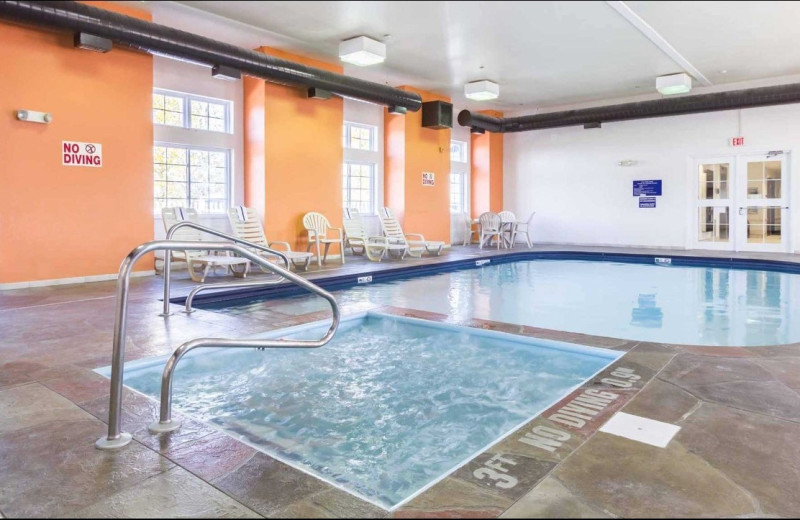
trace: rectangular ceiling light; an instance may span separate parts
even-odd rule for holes
[[[381,42],[369,38],[365,36],[361,36],[341,42],[339,48],[339,56],[342,61],[359,66],[367,66],[382,63],[386,58],[386,46]]]
[[[678,74],[674,74],[657,77],[656,84],[657,90],[663,95],[667,95],[682,94],[690,92],[692,87],[692,79],[687,73],[679,73]]]
[[[496,99],[499,95],[499,84],[486,80],[482,80],[465,84],[465,97],[472,100],[481,101]]]

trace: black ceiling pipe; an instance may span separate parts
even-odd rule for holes
[[[459,113],[458,120],[460,125],[498,133],[517,132],[570,126],[591,125],[608,122],[660,117],[794,103],[800,103],[800,84],[790,84],[777,86],[679,97],[583,109],[507,118],[497,118],[464,110]]]
[[[418,94],[273,57],[251,50],[228,44],[180,30],[72,1],[40,1],[0,0],[0,18],[16,22],[86,34],[109,39],[119,44],[153,54],[209,66],[221,66],[231,68],[246,74],[281,84],[314,88],[331,92],[340,96],[418,112],[423,102]]]

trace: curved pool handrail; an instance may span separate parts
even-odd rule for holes
[[[183,220],[170,227],[166,234],[166,240],[171,240],[176,231],[185,227],[191,228],[222,238],[229,240],[234,243],[242,245],[255,250],[262,251],[280,257],[284,262],[286,271],[290,271],[288,256],[282,252],[268,247],[244,240],[240,238],[206,226],[190,221]],[[161,316],[166,317],[170,315],[169,309],[170,299],[171,255],[165,255],[163,272],[164,282],[164,289],[163,310]],[[264,264],[258,263],[269,270],[276,272]],[[203,250],[209,248],[192,248],[196,250]]]
[[[310,341],[301,346],[312,347],[322,346],[332,338],[338,328],[340,317],[339,307],[332,295],[311,282],[296,274],[273,263],[254,252],[240,245],[227,242],[215,242],[159,240],[142,244],[132,250],[123,261],[120,267],[116,288],[115,326],[112,353],[108,431],[107,436],[99,438],[95,444],[98,449],[113,449],[120,448],[130,443],[132,435],[121,431],[121,409],[128,300],[130,285],[130,275],[134,266],[144,255],[157,250],[171,251],[192,250],[227,251],[233,252],[324,298],[330,303],[333,317],[330,329],[320,340]],[[186,351],[199,346],[208,346],[212,343],[228,347],[240,346],[244,347],[269,348],[275,343],[286,347],[298,346],[296,340],[234,340],[207,338],[202,338],[187,342],[176,350],[171,359],[175,358],[174,365]]]
[[[284,278],[280,277],[281,278],[254,281],[238,282],[227,282],[208,284],[204,284],[194,287],[186,297],[184,313],[191,313],[195,311],[192,309],[194,298],[201,292],[205,292],[210,290],[227,289],[250,288],[278,284],[282,282]]]
[[[340,318],[338,307],[333,296],[325,291],[320,290],[319,294],[330,302],[333,310],[333,319],[330,327],[324,336],[318,340],[256,339],[250,340],[232,340],[213,338],[202,338],[188,341],[175,350],[167,362],[162,375],[160,411],[159,421],[151,424],[148,428],[152,433],[159,433],[171,431],[179,428],[181,424],[179,421],[173,421],[171,417],[172,387],[174,371],[182,357],[191,350],[198,348],[255,348],[259,349],[272,348],[319,348],[328,343],[334,336],[338,327]]]

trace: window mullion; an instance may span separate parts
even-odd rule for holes
[[[191,206],[191,180],[192,176],[191,159],[191,155],[192,149],[189,147],[185,147],[187,160],[187,175],[186,188],[185,203],[187,208]]]

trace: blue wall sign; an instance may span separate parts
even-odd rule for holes
[[[655,208],[656,206],[656,200],[658,200],[654,197],[640,197],[639,200],[639,208]]]
[[[662,196],[662,180],[633,180],[633,196]]]

